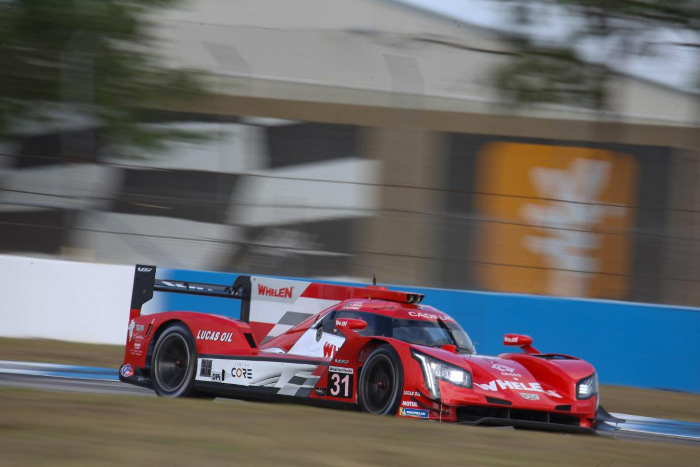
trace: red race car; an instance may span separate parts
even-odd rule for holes
[[[472,424],[497,425],[572,431],[592,431],[597,421],[611,418],[599,405],[597,374],[592,365],[573,356],[537,352],[529,336],[505,334],[504,345],[520,347],[525,353],[507,353],[496,357],[477,354],[468,335],[454,319],[439,310],[420,304],[424,295],[372,286],[356,287],[248,276],[240,276],[229,286],[156,279],[156,267],[136,265],[124,365],[120,366],[120,381],[153,388],[158,395],[170,397],[215,396],[305,401],[323,405],[355,407],[370,413]],[[237,299],[241,301],[241,320],[198,312],[172,311],[141,315],[142,305],[152,298],[154,291],[181,293]]]

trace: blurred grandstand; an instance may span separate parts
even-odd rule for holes
[[[700,170],[697,96],[691,90],[619,70],[612,78],[615,107],[606,113],[564,105],[505,106],[491,76],[515,53],[500,31],[395,1],[353,0],[242,1],[194,0],[153,17],[163,53],[171,65],[204,70],[211,95],[193,102],[144,109],[143,126],[189,130],[212,136],[207,142],[176,142],[146,154],[135,148],[99,145],[100,125],[65,114],[62,126],[34,125],[17,130],[12,140],[0,145],[0,252],[114,263],[150,263],[167,267],[310,277],[368,279],[374,272],[383,283],[615,299],[700,306]]]

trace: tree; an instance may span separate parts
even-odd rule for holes
[[[27,122],[77,119],[99,128],[100,139],[143,148],[156,146],[174,133],[138,124],[144,108],[156,108],[170,102],[187,100],[201,95],[203,87],[200,77],[194,71],[164,67],[154,50],[155,41],[147,14],[175,4],[177,0],[69,0],[0,0],[0,140],[10,138],[15,131]]]
[[[513,5],[517,13],[516,26],[524,30],[529,29],[531,33],[511,34],[510,39],[517,53],[515,58],[496,72],[497,87],[507,99],[517,103],[541,102],[571,104],[606,111],[610,106],[609,78],[612,74],[610,62],[624,60],[633,54],[651,54],[660,45],[672,45],[695,48],[700,47],[700,0],[541,0],[535,3],[522,0],[501,0]],[[568,20],[571,28],[555,40],[543,40],[527,26],[537,22],[532,9],[549,8],[549,12]],[[657,42],[655,33],[664,28],[694,32],[694,40],[679,42]],[[600,60],[592,60],[588,57],[584,57],[578,45],[585,41],[591,47],[609,47],[611,43],[615,44],[614,56],[607,56]]]

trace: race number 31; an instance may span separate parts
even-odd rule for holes
[[[353,398],[353,389],[354,387],[353,382],[354,372],[352,368],[340,367],[329,367],[328,391],[328,395],[332,397],[345,398]]]

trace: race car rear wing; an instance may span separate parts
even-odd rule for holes
[[[257,341],[262,343],[282,333],[317,313],[348,299],[358,298],[370,298],[404,303],[417,304],[423,299],[423,294],[389,290],[385,287],[370,286],[361,287],[243,275],[237,276],[232,285],[209,284],[156,278],[156,267],[136,264],[129,321],[141,315],[141,310],[144,304],[153,298],[154,291],[215,297],[241,300],[240,320],[249,323]]]
[[[238,276],[231,286],[172,280],[156,279],[157,266],[136,265],[132,293],[130,320],[140,315],[141,309],[145,303],[152,299],[154,291],[168,292],[225,298],[238,299],[249,302],[250,298],[250,276]],[[247,306],[242,308],[242,316],[244,309],[249,310]],[[247,315],[241,318],[247,322]]]

